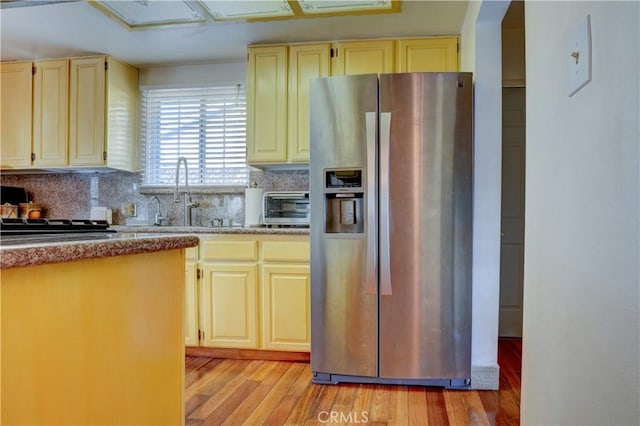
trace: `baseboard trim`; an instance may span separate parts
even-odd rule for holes
[[[499,373],[500,367],[497,365],[481,366],[471,366],[471,389],[478,390],[499,390]]]
[[[277,361],[310,362],[310,352],[296,352],[280,351],[264,350],[244,349],[222,348],[194,347],[186,346],[185,350],[186,356],[198,356],[216,358],[236,359],[247,360],[266,360]]]

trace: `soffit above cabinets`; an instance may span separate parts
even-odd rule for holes
[[[186,24],[214,23],[218,21],[234,21],[251,22],[308,17],[335,16],[368,13],[383,13],[400,12],[400,0],[232,0],[194,0],[174,1],[152,0],[90,0],[89,3],[103,12],[108,16],[131,30]]]

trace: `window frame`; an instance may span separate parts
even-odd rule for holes
[[[139,130],[140,146],[139,167],[141,172],[140,181],[140,192],[152,192],[157,193],[172,192],[175,185],[175,166],[172,167],[170,174],[159,165],[163,154],[156,152],[156,169],[149,174],[148,165],[154,161],[150,156],[149,146],[155,143],[154,139],[161,139],[161,119],[150,123],[150,116],[158,116],[163,113],[157,110],[162,97],[159,92],[166,92],[171,95],[163,98],[170,102],[189,102],[188,97],[200,97],[200,113],[196,119],[198,130],[197,145],[198,149],[196,158],[187,158],[189,165],[189,186],[192,193],[238,192],[247,187],[250,180],[250,167],[247,163],[246,152],[247,137],[246,133],[247,97],[245,84],[236,82],[218,82],[214,84],[209,84],[172,87],[141,87],[139,97]],[[212,150],[213,141],[207,141],[207,133],[213,130],[225,129],[225,127],[208,124],[213,117],[222,117],[223,122],[227,120],[227,111],[237,109],[237,105],[227,109],[227,103],[231,97],[228,92],[235,90],[235,103],[240,102],[243,124],[240,129],[243,134],[243,165],[236,168],[228,168],[242,176],[242,182],[207,181],[207,163],[233,159],[233,154],[217,156],[208,154],[207,147]],[[212,101],[223,102],[224,107],[219,115],[206,112],[207,104]],[[165,173],[164,183],[158,180],[149,182],[149,175],[161,175]],[[180,135],[172,143],[180,148],[196,145],[185,142],[181,147]],[[219,90],[225,92],[225,96],[216,97],[205,92]],[[227,145],[238,145],[237,140],[230,143],[225,135],[222,144],[222,150]],[[156,104],[150,106],[149,92],[156,96]],[[185,132],[180,123],[183,117],[178,117],[177,132]],[[180,171],[179,184],[184,186],[184,171]],[[177,152],[173,161],[177,167],[178,157],[185,156]],[[222,179],[231,179],[222,172]],[[240,128],[235,126],[231,133]],[[198,90],[204,93],[198,95]],[[232,147],[237,153],[237,147]],[[155,110],[150,112],[150,108]]]

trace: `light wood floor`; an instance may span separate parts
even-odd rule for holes
[[[312,385],[309,364],[298,362],[237,360],[194,357],[186,357],[186,425],[216,425],[220,424],[273,425],[347,424],[392,425],[519,425],[521,355],[521,344],[519,340],[501,339],[499,343],[500,391],[450,391],[419,387],[350,384],[332,385]]]

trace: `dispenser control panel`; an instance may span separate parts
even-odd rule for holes
[[[325,189],[327,192],[340,191],[356,191],[361,192],[363,189],[362,175],[363,177],[362,169],[334,169],[332,170],[325,170]]]
[[[325,175],[325,186],[324,190],[325,194],[325,233],[334,234],[360,234],[364,233],[364,202],[363,169],[349,168],[351,169],[327,169],[324,171]]]

